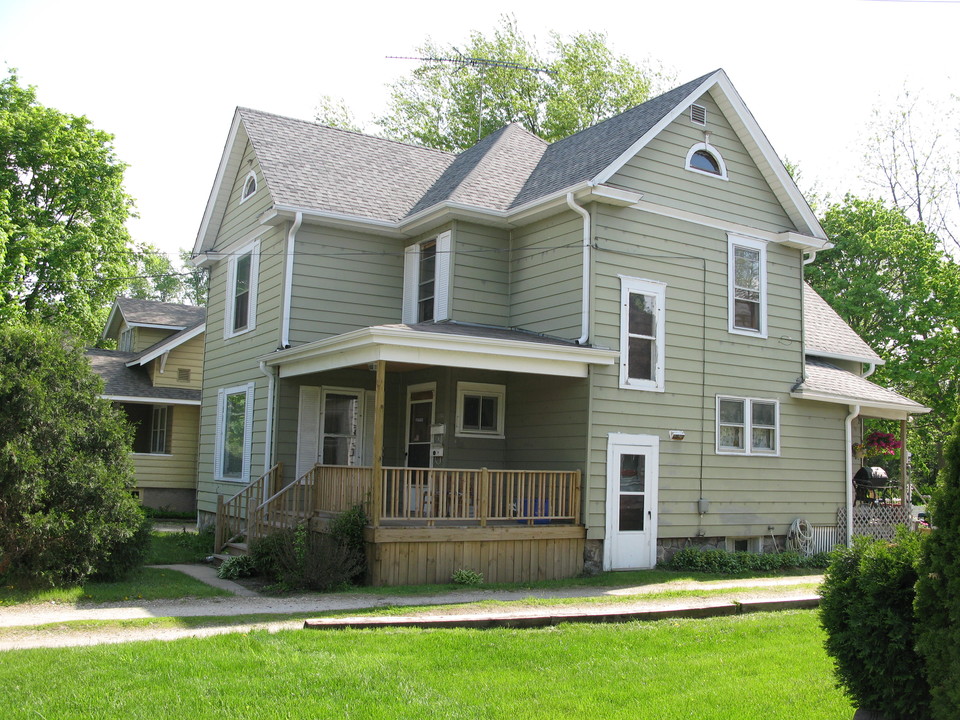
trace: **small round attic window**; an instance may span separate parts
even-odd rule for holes
[[[705,150],[698,150],[691,156],[690,163],[691,168],[717,175],[721,175],[721,172],[719,164],[712,154]]]
[[[252,196],[257,191],[257,182],[255,173],[252,170],[248,175],[244,183],[243,189],[241,197],[241,202]]]
[[[718,151],[712,146],[706,143],[699,143],[691,147],[686,157],[686,169],[699,173],[713,176],[726,180],[727,176],[725,164]]]

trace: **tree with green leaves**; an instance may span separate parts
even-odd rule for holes
[[[938,720],[952,720],[960,716],[960,610],[960,414],[957,414],[945,452],[945,463],[940,473],[930,509],[932,531],[925,544],[919,567],[915,606],[919,626],[918,651],[925,661],[927,681],[930,686],[932,716]]]
[[[87,118],[64,113],[39,104],[33,87],[22,87],[14,71],[0,81],[0,322],[27,320],[58,324],[89,340],[95,336],[114,297],[124,289],[134,260],[125,223],[132,213],[133,202],[123,189],[124,165],[115,156],[110,135],[93,127]]]
[[[942,464],[942,449],[948,424],[960,395],[960,267],[944,252],[937,236],[920,224],[911,222],[902,210],[890,207],[879,200],[847,196],[843,201],[827,207],[821,223],[835,247],[817,254],[816,261],[807,268],[807,280],[867,343],[885,360],[872,378],[932,408],[932,413],[914,418],[910,444],[915,482],[919,485],[932,485]]]
[[[639,66],[610,50],[604,33],[584,32],[566,39],[551,32],[547,54],[542,54],[535,44],[521,33],[513,19],[505,16],[491,37],[475,31],[462,49],[428,40],[416,50],[426,60],[416,70],[393,85],[388,113],[376,121],[390,138],[454,152],[469,148],[484,136],[513,121],[551,143],[645,101],[665,78],[661,71]]]
[[[131,432],[123,413],[101,397],[103,382],[93,372],[81,348],[58,327],[0,325],[0,462],[0,583],[27,581],[53,585],[81,581],[92,575],[115,579],[141,563],[149,541],[149,525],[130,491],[133,486],[133,470],[130,458]]]

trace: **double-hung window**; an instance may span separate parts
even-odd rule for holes
[[[729,285],[728,298],[729,332],[752,335],[767,337],[767,291],[766,244],[752,239],[730,236],[728,242]]]
[[[729,397],[717,397],[717,452],[721,454],[779,455],[779,405],[777,401],[771,400]]]
[[[666,284],[658,282],[621,276],[620,388],[663,391],[664,387],[665,305]]]
[[[171,452],[170,446],[173,415],[173,407],[166,405],[131,404],[123,404],[128,420],[134,428],[134,435],[132,451],[138,454],[167,454]]]
[[[447,231],[432,239],[407,247],[405,253],[402,319],[405,324],[440,321],[449,319],[449,288],[451,245],[451,233]]]
[[[459,382],[457,386],[457,397],[456,432],[457,436],[475,436],[504,438],[505,392],[505,386],[496,384]]]
[[[254,383],[219,390],[218,394],[215,443],[214,473],[216,479],[244,480],[249,477],[252,428],[253,398]]]
[[[256,305],[259,256],[259,242],[255,242],[233,253],[229,265],[225,333],[228,338],[254,329],[256,322]]]

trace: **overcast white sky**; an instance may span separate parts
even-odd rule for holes
[[[677,85],[720,67],[724,68],[779,154],[800,165],[803,187],[815,183],[835,194],[860,187],[861,144],[875,107],[892,102],[904,86],[941,101],[960,91],[957,34],[960,24],[960,1],[814,0],[788,2],[773,0],[640,0],[586,4],[524,0],[483,2],[480,7],[436,1],[380,2],[201,0],[144,3],[127,0],[0,0],[0,63],[18,68],[22,83],[38,86],[40,103],[90,118],[96,127],[114,134],[117,154],[128,166],[126,188],[136,199],[140,218],[130,226],[135,238],[172,253],[193,245],[235,108],[239,105],[310,120],[320,95],[342,97],[362,121],[385,109],[388,84],[413,68],[407,61],[385,59],[391,55],[410,55],[427,36],[441,43],[461,43],[472,30],[491,31],[504,13],[514,13],[524,34],[546,40],[549,32],[605,31],[614,50],[639,62],[651,57],[676,74]]]

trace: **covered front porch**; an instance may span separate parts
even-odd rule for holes
[[[369,328],[264,358],[264,367],[272,370],[270,396],[275,399],[272,468],[260,481],[224,504],[217,518],[221,542],[241,531],[248,540],[303,522],[320,531],[338,514],[360,504],[367,516],[366,542],[371,585],[445,582],[459,568],[479,571],[492,583],[570,577],[582,570],[585,533],[581,509],[583,491],[581,471],[587,461],[588,365],[613,363],[617,354],[517,331],[450,324]]]

